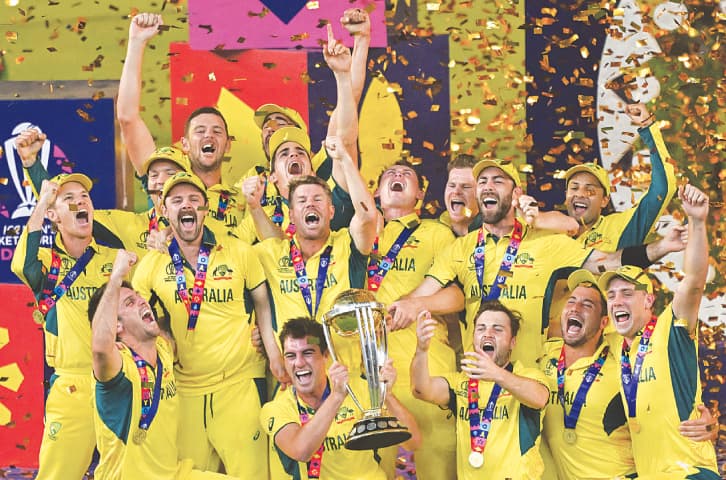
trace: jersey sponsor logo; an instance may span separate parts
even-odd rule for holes
[[[600,244],[603,240],[603,236],[601,232],[595,231],[591,231],[585,238],[585,247],[591,247]]]
[[[535,259],[529,253],[525,252],[520,252],[517,256],[514,263],[514,267],[517,268],[517,267],[532,268],[534,265]]]
[[[139,240],[136,245],[140,248],[145,249],[146,247],[147,242],[149,234],[149,230],[142,230],[139,236]]]
[[[418,248],[421,241],[416,238],[413,234],[407,240],[401,249],[410,248],[414,249]]]
[[[232,288],[206,288],[205,286],[203,296],[203,303],[221,303],[234,301],[234,296]],[[175,303],[183,303],[176,290],[174,291]],[[193,287],[188,289],[190,298],[192,297]]]
[[[343,406],[337,412],[335,417],[335,421],[338,425],[346,422],[355,420],[355,411],[349,407]]]
[[[284,294],[294,293],[299,292],[299,286],[296,279],[282,279],[279,284],[280,292]],[[338,281],[334,274],[330,273],[327,276],[324,288],[329,288],[333,286],[337,285]],[[315,282],[311,281],[310,283],[311,291],[314,292],[316,291]]]
[[[509,285],[505,283],[501,288],[499,299],[508,299],[512,300],[527,299],[526,286],[517,284]],[[474,298],[478,299],[482,296],[478,285],[475,284],[471,286],[469,298]],[[484,288],[484,294],[487,295],[490,287],[491,286],[487,285]]]
[[[61,260],[61,267],[62,271],[66,271],[70,270],[73,266],[73,262],[71,259],[64,257]]]
[[[167,282],[176,282],[176,271],[174,266],[171,262],[167,264],[165,268],[165,272],[166,276],[164,277],[164,281]]]
[[[59,422],[53,421],[55,422],[51,422],[48,426],[48,438],[51,440],[57,440],[57,435],[61,429],[63,425]]]
[[[101,268],[101,273],[105,276],[109,276],[112,270],[113,264],[114,263],[109,262],[104,264],[103,264]]]
[[[72,286],[67,289],[66,296],[70,299],[80,301],[89,301],[92,296],[99,287],[93,286]]]
[[[232,275],[233,271],[228,265],[223,264],[214,268],[212,275],[214,280],[228,280],[232,279]]]

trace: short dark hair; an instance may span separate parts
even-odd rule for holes
[[[95,314],[98,308],[98,305],[108,286],[108,281],[95,291],[89,301],[88,308],[88,317],[89,323],[92,323]],[[134,290],[130,282],[123,280],[120,288],[127,288]]]
[[[297,317],[287,321],[283,326],[279,334],[280,344],[284,353],[284,345],[285,341],[288,337],[294,339],[303,339],[307,337],[312,337],[318,340],[321,353],[324,354],[327,352],[327,344],[322,325],[308,317]]]
[[[467,154],[458,154],[448,163],[447,168],[447,172],[457,168],[472,168],[477,164],[477,159],[473,155]]]
[[[333,201],[332,192],[329,186],[326,181],[314,175],[305,175],[291,179],[289,183],[289,191],[288,198],[291,204],[293,197],[294,193],[297,188],[304,185],[317,185],[322,187],[331,202]]]
[[[184,135],[188,136],[190,125],[192,120],[196,117],[203,114],[212,114],[218,116],[223,122],[225,129],[225,133],[229,136],[228,126],[226,120],[220,111],[216,108],[209,106],[205,106],[196,109],[190,114],[185,123],[184,131]]]
[[[482,302],[474,318],[474,327],[476,326],[476,322],[482,314],[488,311],[501,312],[506,314],[509,319],[512,333],[512,337],[516,337],[520,328],[522,317],[519,312],[509,309],[498,300],[487,300]]]
[[[383,173],[390,168],[394,166],[402,166],[410,168],[416,175],[419,185],[419,190],[424,190],[424,178],[422,174],[418,171],[412,163],[405,159],[399,159],[394,163],[386,167],[379,175],[377,181],[377,186],[380,186],[380,183]]]

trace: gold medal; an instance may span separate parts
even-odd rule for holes
[[[40,310],[36,309],[37,310],[34,310],[32,314],[34,322],[38,324],[38,325],[42,325],[44,321],[44,316],[42,312]]]
[[[138,445],[142,444],[146,438],[147,431],[143,429],[138,429],[134,432],[133,437],[133,442]]]
[[[639,423],[636,418],[632,417],[631,416],[628,420],[629,426],[632,433],[640,433],[641,429],[641,427]]]
[[[472,451],[469,456],[468,460],[471,466],[475,468],[479,468],[483,466],[484,460],[483,454],[482,452]]]
[[[571,445],[576,443],[577,439],[577,435],[574,429],[569,428],[565,428],[563,435],[564,440],[566,443]]]

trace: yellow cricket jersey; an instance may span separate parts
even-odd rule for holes
[[[116,250],[99,245],[92,239],[90,247],[96,252],[86,267],[46,316],[44,324],[45,354],[48,365],[55,368],[57,374],[89,374],[91,370],[91,330],[88,315],[88,303],[94,292],[108,281],[116,254]],[[42,292],[51,263],[51,252],[49,248],[40,248],[42,231],[36,231],[28,234],[26,227],[21,235],[12,260],[11,269],[33,291],[36,301],[40,300]],[[61,266],[56,285],[60,283],[77,261],[66,253],[61,237],[57,235],[55,241],[56,248],[61,260]]]
[[[650,185],[647,191],[634,206],[624,211],[602,216],[592,226],[576,238],[586,247],[592,247],[605,252],[614,252],[625,247],[639,245],[645,243],[647,235],[654,227],[675,194],[676,188],[676,180],[673,166],[666,161],[670,157],[658,126],[654,124],[647,128],[639,129],[640,136],[650,151],[650,161],[652,167]]]
[[[691,338],[686,321],[677,319],[670,304],[659,317],[649,343],[638,382],[636,401],[636,417],[641,431],[631,430],[633,455],[639,476],[672,473],[694,474],[701,470],[702,476],[696,478],[710,478],[708,474],[713,473],[712,479],[718,479],[715,449],[710,441],[694,442],[679,434],[679,425],[682,421],[701,417],[696,407],[701,401],[701,387],[697,353],[698,343],[696,338]],[[630,349],[630,363],[634,367],[641,335],[639,332]],[[622,339],[611,340],[616,352],[620,356]],[[620,388],[627,415],[627,402],[621,384]]]
[[[344,444],[356,421],[361,420],[362,414],[348,394],[337,413],[324,440],[324,452],[322,456],[321,480],[385,480],[386,476],[374,457],[374,451],[370,450],[355,451],[346,449]],[[301,424],[296,398],[291,387],[277,392],[275,399],[265,404],[260,413],[261,426],[274,443],[275,435],[287,424]],[[308,480],[306,462],[297,462],[288,456],[275,445],[274,450],[277,454],[270,457],[270,462],[279,462],[291,479]],[[351,387],[359,399],[368,399],[367,384],[361,378],[355,377],[350,380]],[[300,400],[300,405],[307,410],[311,418],[316,411]]]
[[[335,209],[334,215],[330,222],[331,230],[336,231],[349,226],[351,219],[354,214],[354,210],[351,199],[349,194],[340,187],[337,184],[332,178],[328,182],[331,189],[332,197],[332,202]],[[282,223],[280,227],[284,232],[288,227],[290,222],[289,207],[288,200],[278,194],[276,188],[273,183],[268,182],[268,189],[271,184],[276,194],[267,197],[267,204],[262,207],[266,216],[272,220],[276,209],[276,205],[279,204],[279,208],[282,214]],[[254,244],[259,240],[254,221],[251,215],[247,214],[243,219],[241,225],[231,230],[234,235],[250,244]]]
[[[619,352],[609,351],[597,378],[589,389],[575,428],[577,439],[573,445],[564,440],[564,415],[562,406],[558,398],[557,375],[557,364],[564,341],[559,337],[545,343],[545,354],[539,363],[550,384],[550,400],[544,416],[543,434],[552,454],[560,479],[606,479],[635,474],[635,468],[626,418],[619,392],[620,374]],[[603,342],[593,355],[576,360],[565,370],[564,401],[569,415],[577,392],[591,364],[597,360],[607,343]]]
[[[411,234],[399,252],[392,267],[385,276],[376,295],[376,300],[387,306],[413,291],[423,280],[435,257],[454,241],[454,235],[450,230],[435,220],[421,220],[413,213],[388,222],[379,238],[379,248],[378,257],[385,257],[393,244],[406,226],[420,225]],[[416,332],[416,322],[405,329],[388,333],[389,354],[399,372],[398,379],[395,385],[399,389],[408,388],[410,381],[408,373],[411,361],[414,355],[417,341]],[[430,351],[430,367],[433,375],[440,375],[456,369],[454,353],[447,343],[448,334],[446,325],[439,323]]]
[[[468,463],[471,450],[468,396],[468,377],[462,371],[444,376],[449,385],[450,393],[449,407],[456,417],[457,445],[457,479],[462,480],[501,480],[506,478],[517,479],[539,479],[542,474],[544,467],[539,451],[540,435],[542,427],[542,411],[524,406],[505,389],[501,390],[496,403],[484,454],[484,462],[482,468],[474,468]],[[513,374],[536,380],[547,387],[547,379],[540,370],[525,367],[519,362],[513,362]],[[479,381],[479,406],[482,416],[495,382]]]
[[[116,376],[107,382],[96,382],[94,407],[97,445],[100,455],[99,463],[94,476],[100,480],[173,479],[177,471],[177,429],[178,401],[173,370],[173,356],[170,343],[160,336],[156,342],[158,354],[163,366],[159,405],[158,410],[148,430],[145,440],[138,444],[132,440],[138,428],[142,408],[140,375],[129,349],[124,344],[120,349],[122,360],[122,368]],[[152,392],[157,373],[155,368],[146,367]]]
[[[549,324],[548,310],[555,281],[559,278],[565,278],[573,270],[581,267],[593,250],[584,248],[578,242],[566,236],[529,228],[524,224],[523,237],[510,273],[500,292],[499,299],[506,306],[521,313],[523,319],[511,358],[522,361],[526,366],[534,366],[542,353],[543,335]],[[461,285],[466,299],[466,320],[462,333],[462,341],[465,351],[472,343],[474,317],[481,303],[481,294],[475,270],[474,251],[476,247],[478,231],[474,231],[463,237],[457,238],[452,245],[434,259],[434,263],[427,274],[443,285],[456,281]],[[498,240],[494,235],[487,233],[485,243],[484,291],[488,291],[498,273],[510,240],[510,234]]]
[[[188,314],[186,307],[178,295],[174,266],[169,255],[156,251],[149,252],[142,260],[138,266],[133,279],[133,287],[155,307],[158,313],[160,309],[170,317],[171,331],[176,341],[177,355],[175,372],[180,392],[187,395],[199,395],[213,392],[244,378],[264,378],[265,359],[252,347],[250,337],[253,326],[251,318],[253,307],[249,292],[265,282],[264,274],[249,245],[230,236],[220,240],[205,225],[202,241],[210,247],[208,267],[198,322],[194,331],[187,331]],[[190,301],[193,286],[197,259],[184,259],[184,269]]]
[[[305,262],[305,267],[311,286],[313,309],[317,298],[321,293],[314,290],[319,268],[320,258],[327,246],[331,246],[330,262],[317,314],[312,316],[320,322],[323,315],[332,308],[337,295],[350,288],[365,288],[366,269],[368,257],[358,252],[347,228],[331,233],[325,245]],[[273,329],[276,333],[287,320],[302,316],[310,316],[298,284],[290,255],[290,243],[288,239],[275,239],[264,240],[253,247],[263,268],[271,292],[272,302]]]
[[[209,209],[207,213],[207,219],[211,219],[208,226],[216,233],[226,230],[233,231],[242,223],[246,207],[246,201],[244,196],[241,191],[235,187],[224,184],[217,184],[208,188],[206,192],[209,202]],[[220,206],[220,197],[223,193],[227,193],[227,204],[223,216],[219,214]],[[220,225],[212,225],[217,222]]]

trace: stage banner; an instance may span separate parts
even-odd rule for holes
[[[107,97],[96,100],[86,99],[0,100],[0,129],[2,154],[0,160],[0,283],[19,283],[18,279],[10,270],[10,264],[19,236],[35,205],[35,199],[29,182],[25,179],[21,162],[14,144],[14,138],[27,127],[34,126],[48,136],[40,152],[40,160],[52,176],[62,173],[81,172],[93,179],[96,187],[91,194],[95,208],[111,208],[115,207],[116,191],[115,176],[114,109],[113,100]],[[44,242],[49,241],[49,235],[45,235]]]
[[[22,285],[6,285],[1,286],[3,301],[3,313],[0,317],[0,439],[0,465],[12,465],[28,467],[36,467],[38,463],[38,452],[42,437],[44,402],[44,383],[43,332],[41,326],[33,322],[31,314],[34,307],[34,299],[29,289]]]
[[[384,20],[385,0],[351,0],[343,2],[295,0],[247,0],[243,2],[232,0],[190,0],[188,5],[189,13],[189,42],[194,50],[217,50],[318,48],[327,38],[325,24],[332,23],[336,37],[344,41],[348,46],[352,46],[352,40],[340,25],[339,20],[346,9],[361,8],[369,12],[372,26],[371,37],[371,45],[375,47],[383,47],[387,45],[385,24]]]

